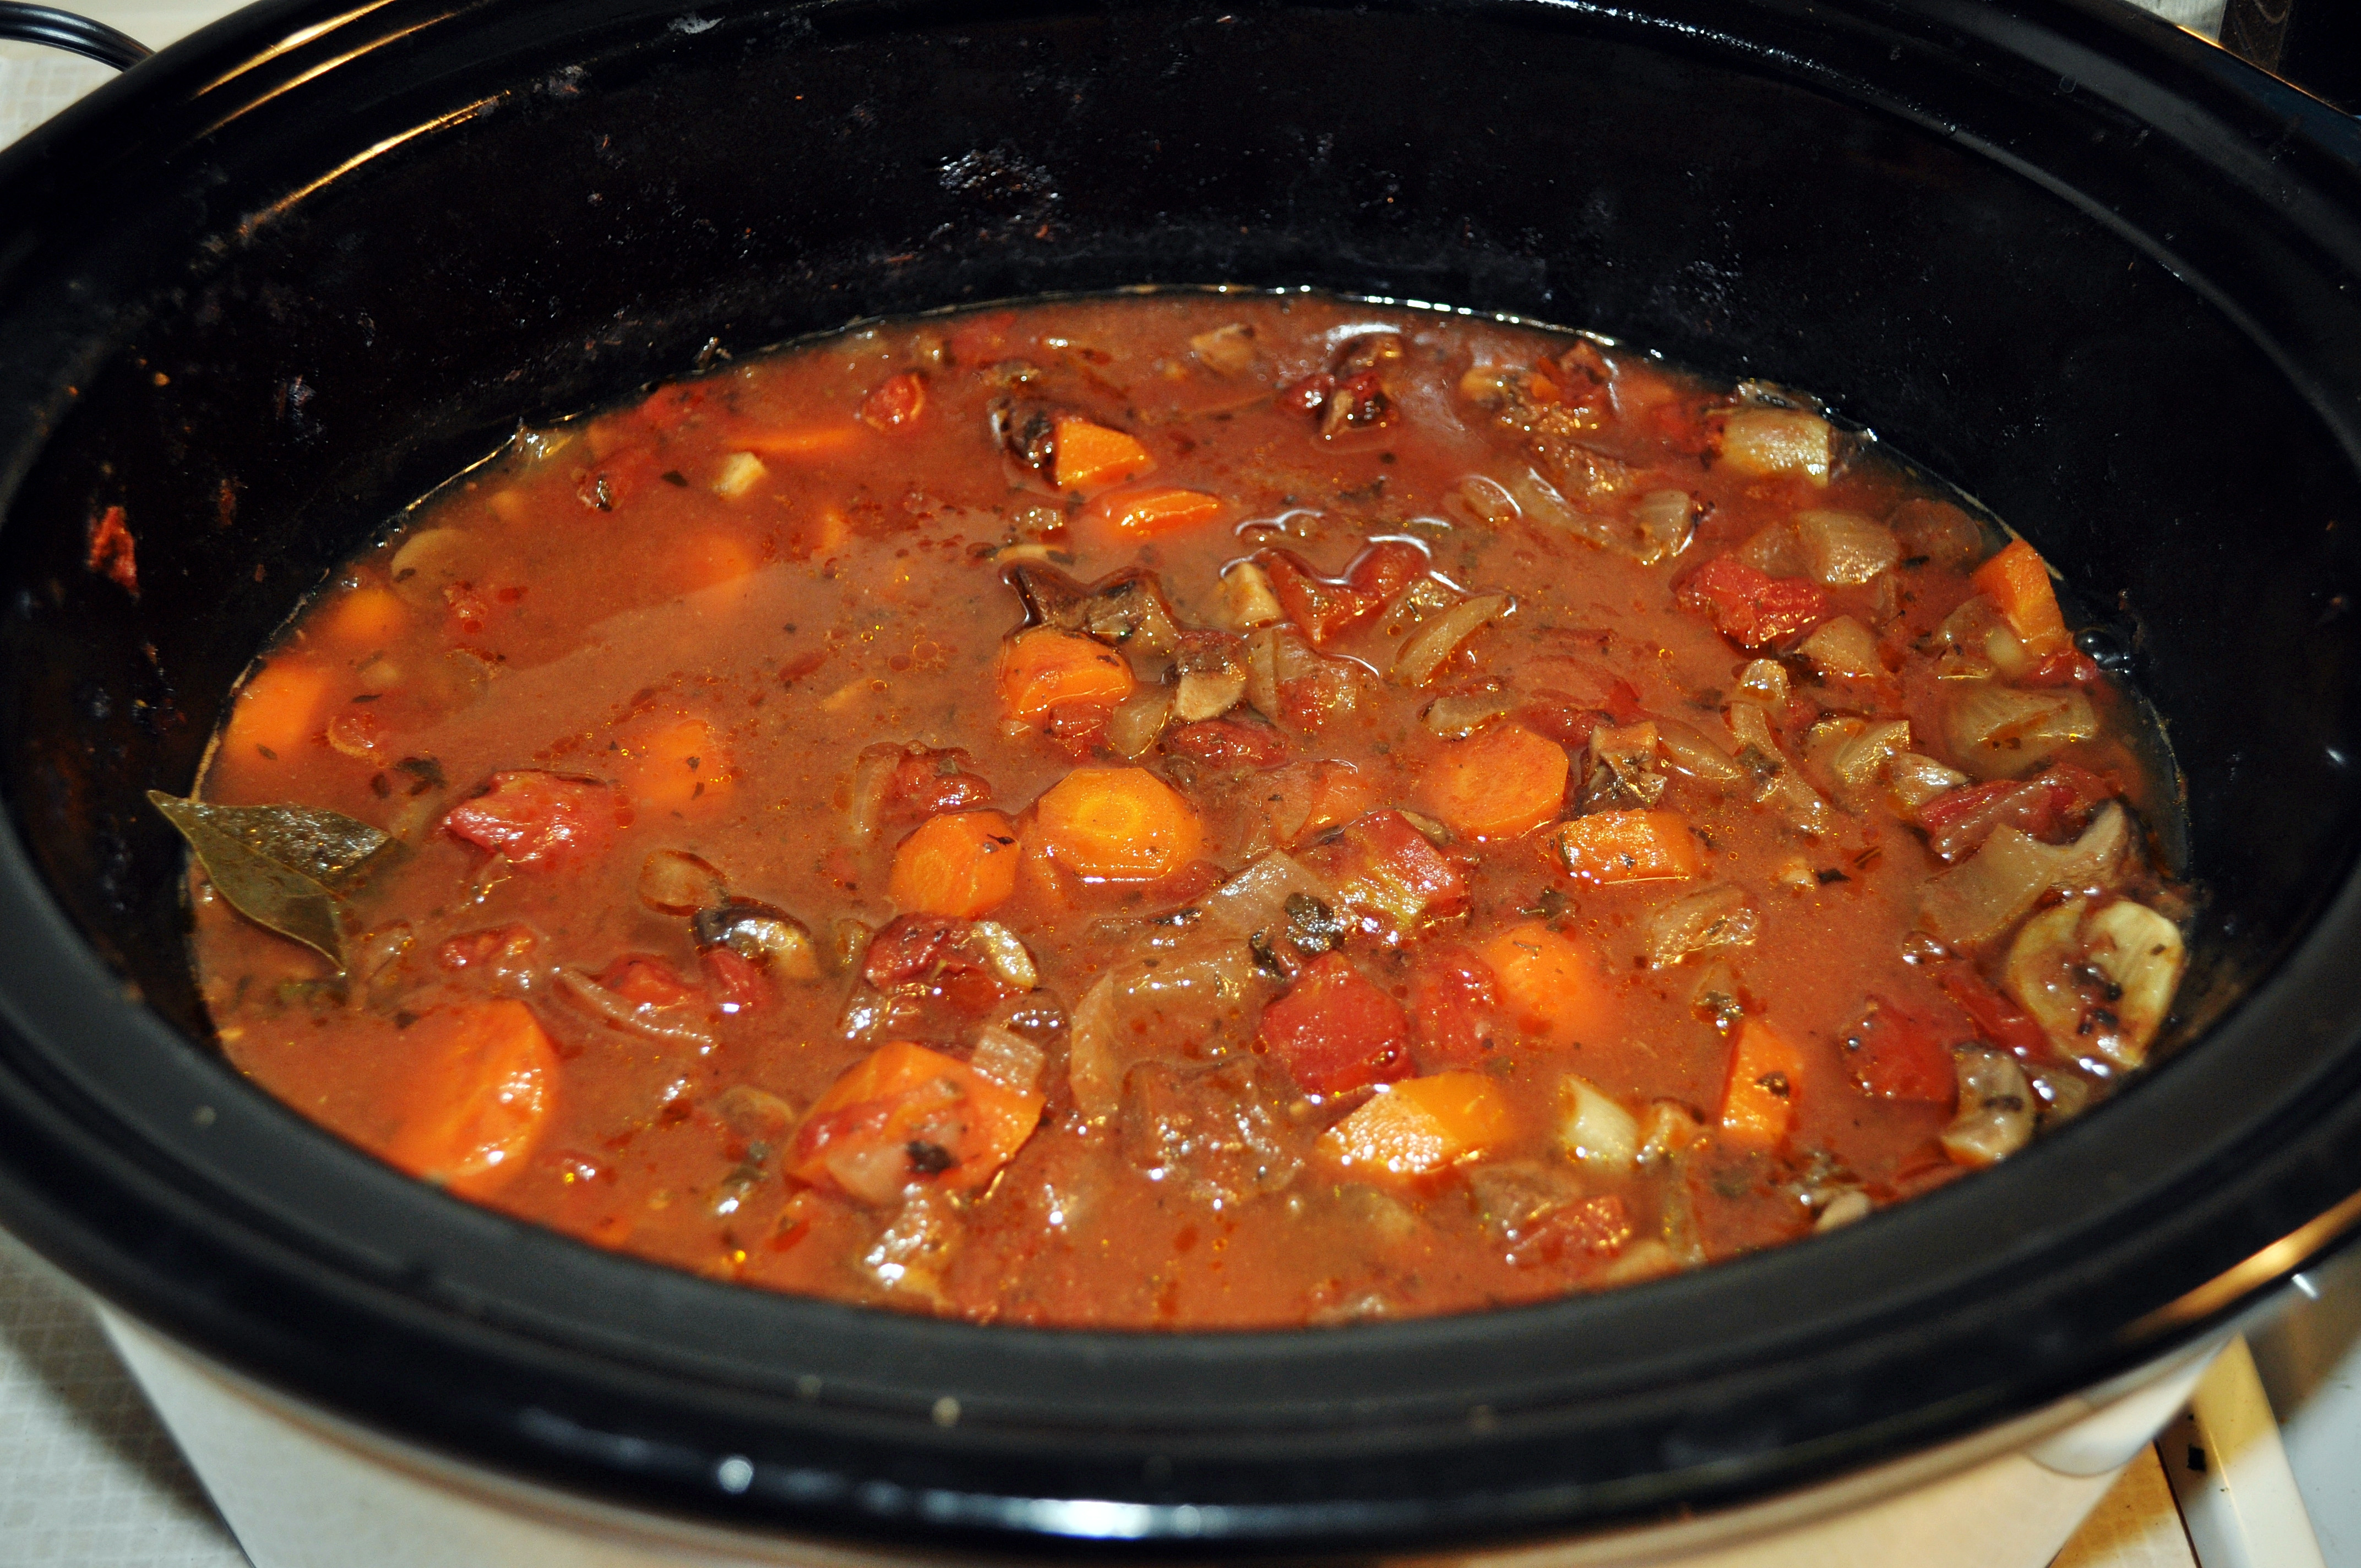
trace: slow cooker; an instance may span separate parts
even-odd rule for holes
[[[1244,0],[1229,8],[1061,0],[268,0],[144,62],[0,158],[0,1218],[100,1294],[170,1418],[304,1431],[409,1486],[605,1545],[548,1561],[857,1561],[883,1554],[1357,1557],[1422,1553],[1562,1561],[1879,1562],[1878,1508],[1913,1487],[1994,1526],[2064,1530],[2175,1402],[2207,1344],[2361,1220],[2361,126],[2292,88],[2107,0]],[[2189,870],[2203,891],[2169,1060],[2114,1101],[2000,1168],[1827,1237],[1654,1284],[1508,1312],[1299,1333],[1131,1335],[982,1328],[741,1290],[602,1253],[444,1198],[343,1146],[239,1080],[214,1051],[186,964],[181,852],[143,792],[187,789],[223,696],[252,652],[343,554],[517,427],[622,399],[649,381],[869,315],[1059,291],[1208,283],[1328,290],[1581,325],[1710,370],[1799,384],[1987,503],[2040,545],[2097,621],[2085,645],[2156,699],[2184,774]],[[93,527],[118,506],[137,544],[137,595],[93,565]],[[352,1534],[286,1544],[283,1562],[398,1561]],[[1840,1552],[1778,1533],[1839,1509],[1869,1521]],[[542,1561],[487,1535],[417,1561]]]

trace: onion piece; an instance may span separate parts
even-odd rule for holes
[[[1038,971],[1033,958],[1024,942],[1004,925],[989,920],[974,920],[968,927],[967,940],[982,953],[986,964],[1001,981],[1019,991],[1027,992],[1038,987]]]
[[[1828,750],[1824,765],[1846,788],[1859,790],[1874,782],[1894,758],[1906,751],[1912,736],[1908,720],[1892,719],[1867,723]]]
[[[1048,1057],[1039,1046],[1011,1030],[989,1024],[979,1028],[969,1063],[976,1071],[1004,1087],[1026,1093],[1036,1092]]]
[[[1945,720],[1948,740],[1969,771],[1985,779],[2018,775],[2076,741],[2091,739],[2098,733],[2097,717],[2087,696],[2077,690],[2028,692],[1993,682],[1966,687],[1953,694]]]
[[[561,967],[554,972],[555,987],[570,1001],[620,1028],[655,1040],[711,1047],[719,1041],[704,1008],[690,1002],[660,1007],[651,1004],[633,1004],[580,971]]]
[[[1634,556],[1642,565],[1651,565],[1680,554],[1692,540],[1698,509],[1694,497],[1687,491],[1668,488],[1647,492],[1631,508],[1631,518],[1638,532]]]
[[[1913,817],[1926,803],[1969,783],[1968,776],[1920,753],[1905,751],[1894,755],[1887,764],[1887,782],[1899,814]]]
[[[1674,900],[1651,914],[1645,927],[1645,949],[1650,969],[1670,968],[1697,953],[1720,947],[1752,945],[1760,934],[1760,919],[1741,888],[1726,884],[1700,890]]]
[[[1665,1164],[1679,1158],[1707,1139],[1706,1126],[1696,1112],[1676,1101],[1658,1099],[1652,1102],[1640,1121],[1639,1163],[1652,1167]]]
[[[1719,442],[1720,458],[1740,473],[1757,476],[1785,473],[1799,475],[1817,486],[1826,487],[1831,475],[1833,450],[1832,431],[1825,420],[1802,410],[1762,408],[1733,412],[1724,422]]]
[[[1561,1087],[1563,1115],[1558,1133],[1558,1143],[1567,1156],[1587,1168],[1619,1174],[1631,1170],[1638,1160],[1641,1140],[1638,1120],[1630,1111],[1587,1079],[1569,1074]]]
[[[1285,613],[1265,570],[1254,561],[1239,561],[1224,570],[1220,576],[1224,608],[1232,623],[1242,630],[1270,625],[1283,619]]]
[[[1675,771],[1721,790],[1728,790],[1741,784],[1749,775],[1707,732],[1676,720],[1660,718],[1654,721],[1658,733],[1658,744],[1668,764]]]
[[[1795,529],[1808,575],[1827,587],[1865,585],[1893,567],[1902,557],[1901,546],[1890,531],[1867,518],[1841,510],[1808,510],[1795,513]]]
[[[1484,476],[1468,476],[1444,498],[1444,509],[1457,521],[1498,528],[1512,522],[1521,514],[1517,502],[1503,485]]]
[[[1111,710],[1104,729],[1109,746],[1125,758],[1136,760],[1153,749],[1174,713],[1173,691],[1161,685],[1138,689]],[[1243,673],[1238,683],[1243,690],[1245,683]]]
[[[1947,570],[1962,571],[1981,559],[1991,548],[1983,529],[1968,513],[1951,503],[1919,497],[1903,503],[1887,518],[1888,525],[1910,556],[1921,557]]]
[[[2036,661],[1991,599],[1980,594],[1962,602],[1936,630],[1937,641],[1960,656],[1952,667],[1952,678],[1972,678],[1970,673],[1982,665],[2005,679],[2015,679],[2029,671]]]
[[[1940,1136],[1943,1148],[1955,1163],[1979,1168],[1989,1167],[2021,1148],[2032,1138],[2035,1098],[2019,1064],[2004,1051],[1971,1047],[1957,1052],[1958,1113]]]
[[[2070,845],[2049,846],[2012,827],[1997,828],[1976,855],[1933,878],[1921,892],[1919,924],[1948,946],[1970,946],[1992,940],[2023,916],[2048,891],[2102,890],[2113,884],[2130,838],[2128,819],[2118,803],[2104,804],[2078,839]]]
[[[1496,686],[1481,692],[1447,694],[1433,700],[1422,713],[1422,722],[1431,733],[1446,740],[1464,739],[1487,723],[1512,711],[1514,706],[1503,690]]]
[[[1579,511],[1537,473],[1530,472],[1508,483],[1507,489],[1526,518],[1548,530],[1566,534],[1602,548],[1612,548],[1619,543],[1616,525],[1607,520]]]
[[[1783,521],[1762,527],[1741,543],[1735,554],[1739,560],[1776,579],[1804,576],[1807,565],[1793,521]]]
[[[1496,593],[1476,596],[1439,614],[1401,646],[1392,669],[1393,679],[1401,684],[1413,686],[1425,684],[1466,638],[1489,622],[1511,612],[1514,601],[1509,594]]]
[[[1797,649],[1822,672],[1844,677],[1872,679],[1883,677],[1886,673],[1880,658],[1875,635],[1857,619],[1850,616],[1838,616],[1820,624]]]
[[[859,754],[851,782],[845,826],[846,838],[857,845],[865,845],[874,839],[884,818],[887,795],[895,771],[908,752],[899,744],[883,743],[864,748]]]
[[[1430,574],[1418,577],[1389,602],[1378,625],[1386,637],[1400,638],[1428,620],[1436,613],[1460,602],[1460,597]]]
[[[1131,962],[1107,973],[1086,992],[1071,1018],[1069,1077],[1077,1107],[1089,1120],[1105,1122],[1121,1110],[1123,1082],[1133,1063],[1157,1052],[1146,1031],[1128,1027],[1135,1021],[1175,1022],[1193,1043],[1208,1036],[1202,1015],[1208,1011],[1240,1012],[1256,989],[1256,970],[1243,943],[1228,943],[1191,957],[1172,955]],[[1198,1014],[1197,1018],[1173,1016],[1185,1012]]]
[[[717,869],[698,856],[681,850],[657,850],[644,859],[637,892],[642,904],[654,912],[674,916],[686,916],[720,904],[727,896],[726,881]]]
[[[2120,1069],[2138,1068],[2167,1014],[2183,966],[2186,950],[2173,923],[2141,904],[2121,899],[2092,913],[2084,900],[2068,901],[2028,920],[2012,946],[2003,972],[2005,986],[2064,1056],[2080,1059],[2096,1058]]]
[[[1245,695],[1248,679],[1243,662],[1213,670],[1190,670],[1181,674],[1171,697],[1171,714],[1185,723],[1215,718],[1229,711]]]
[[[1755,659],[1748,663],[1740,673],[1736,695],[1772,708],[1784,707],[1790,696],[1790,681],[1785,667],[1775,660]]]
[[[1290,922],[1286,907],[1290,895],[1306,895],[1334,909],[1338,902],[1334,890],[1285,851],[1273,849],[1202,900],[1200,908],[1243,938],[1286,928]]]

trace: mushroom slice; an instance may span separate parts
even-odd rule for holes
[[[1180,722],[1192,722],[1220,717],[1246,696],[1247,672],[1242,639],[1231,634],[1216,631],[1192,631],[1180,636],[1175,657],[1176,685],[1173,695],[1173,713]]]
[[[2031,1138],[2035,1124],[2036,1100],[2023,1070],[2014,1058],[1996,1049],[1969,1048],[1957,1053],[1959,1084],[1958,1113],[1940,1136],[1943,1148],[1955,1163],[1979,1168],[1991,1166],[2023,1147]]]
[[[2169,1009],[2186,959],[2182,938],[2169,920],[2137,902],[2119,899],[2093,910],[2086,900],[2073,898],[2028,920],[2010,949],[2004,970],[2005,986],[2064,1055],[2126,1069],[2139,1067]]]

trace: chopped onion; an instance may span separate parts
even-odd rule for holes
[[[1901,546],[1891,532],[1868,518],[1839,510],[1808,510],[1795,514],[1795,527],[1808,575],[1826,587],[1865,585],[1894,565],[1902,557]]]
[[[1010,1030],[988,1024],[979,1028],[969,1065],[977,1071],[1003,1087],[1027,1093],[1036,1092],[1048,1056],[1038,1045]]]
[[[1657,1166],[1675,1160],[1706,1139],[1706,1128],[1697,1113],[1676,1101],[1658,1099],[1652,1102],[1639,1123],[1638,1161],[1645,1166]]]
[[[629,1032],[657,1040],[709,1047],[719,1043],[703,1007],[690,1001],[661,1007],[651,1004],[633,1004],[578,970],[561,968],[555,972],[555,986],[566,997],[608,1022]]]
[[[1947,739],[1971,773],[1985,778],[2017,776],[2071,743],[2092,738],[2098,733],[2097,717],[2087,696],[2078,690],[2027,692],[1993,682],[1965,686],[1953,694],[1946,715]]]
[[[1666,761],[1673,769],[1719,789],[1730,789],[1743,783],[1748,775],[1706,732],[1676,720],[1655,719],[1659,745]]]
[[[1887,782],[1901,814],[1911,817],[1928,801],[1969,783],[1968,776],[1922,754],[1905,751],[1895,754],[1887,764]]]
[[[1243,561],[1233,564],[1221,574],[1224,608],[1232,623],[1242,630],[1266,626],[1282,620],[1285,614],[1265,570],[1254,561]]]
[[[1952,678],[1978,678],[1972,673],[1982,668],[1985,677],[1993,673],[2010,680],[2025,674],[2036,662],[1991,599],[1980,594],[1962,602],[1936,630],[1937,641],[1960,656],[1951,669]]]
[[[2111,886],[2129,839],[2128,821],[2119,804],[2108,802],[2073,844],[2048,846],[2013,827],[1997,828],[1974,856],[1932,879],[1921,892],[1920,925],[1949,946],[1969,946],[1993,940],[2026,914],[2048,892]]]
[[[1722,884],[1683,895],[1652,913],[1645,926],[1645,944],[1650,968],[1660,969],[1675,966],[1692,955],[1717,948],[1752,944],[1760,933],[1760,919],[1741,888]]]
[[[1634,504],[1630,517],[1639,532],[1635,557],[1643,565],[1651,565],[1681,553],[1692,540],[1697,513],[1696,499],[1685,490],[1661,489],[1649,492]]]
[[[430,608],[439,615],[446,609],[445,587],[469,576],[467,561],[472,543],[471,536],[457,528],[427,529],[410,535],[388,564],[389,577],[395,593],[414,607]]]
[[[642,903],[653,911],[672,916],[687,916],[721,903],[727,896],[726,882],[717,869],[697,856],[680,850],[658,850],[645,857],[637,890]]]
[[[1586,1167],[1618,1174],[1630,1171],[1637,1161],[1641,1143],[1638,1121],[1631,1113],[1589,1080],[1569,1074],[1561,1089],[1565,1113],[1558,1134],[1559,1145],[1569,1157]]]
[[[1784,578],[1802,576],[1807,566],[1794,523],[1784,521],[1766,525],[1748,537],[1736,551],[1737,559],[1773,577]]]
[[[716,494],[733,499],[744,495],[767,476],[768,470],[758,455],[751,452],[741,451],[730,455],[724,462],[711,487]]]
[[[1500,483],[1482,476],[1470,476],[1464,479],[1444,499],[1445,510],[1457,521],[1497,528],[1515,521],[1521,513],[1516,501]]]
[[[1846,788],[1860,789],[1872,783],[1894,759],[1906,751],[1911,739],[1910,724],[1903,718],[1868,723],[1830,749],[1824,762],[1828,769]]]
[[[1281,633],[1273,627],[1263,627],[1247,633],[1246,652],[1247,676],[1246,695],[1249,704],[1275,723],[1280,719],[1278,660]]]
[[[1878,654],[1876,636],[1862,623],[1850,616],[1838,616],[1819,625],[1797,649],[1825,673],[1853,678],[1880,678],[1886,673]]]
[[[1814,1225],[1815,1233],[1827,1233],[1858,1222],[1873,1212],[1873,1202],[1861,1189],[1847,1189],[1831,1197],[1823,1207]]]
[[[1773,763],[1780,762],[1782,753],[1764,708],[1753,702],[1732,702],[1726,710],[1730,727],[1741,749],[1752,748]]]
[[[2017,1061],[2003,1051],[1971,1047],[1958,1052],[1958,1113],[1940,1137],[1947,1155],[1956,1163],[1980,1168],[1994,1164],[2021,1148],[2030,1140],[2034,1125],[2034,1095]]]
[[[1786,668],[1775,660],[1757,659],[1749,662],[1740,673],[1737,695],[1773,708],[1783,707],[1789,699],[1790,685]]]
[[[738,1084],[723,1091],[714,1102],[715,1112],[725,1124],[742,1137],[776,1146],[783,1142],[799,1117],[793,1102],[777,1094],[751,1085]]]
[[[1436,613],[1460,602],[1458,596],[1431,574],[1419,576],[1390,601],[1379,624],[1384,634],[1390,638],[1400,638],[1428,620]]]
[[[967,933],[969,942],[981,951],[988,967],[1004,981],[1017,990],[1028,992],[1038,987],[1038,979],[1036,962],[1023,941],[1005,927],[990,920],[972,921]]]
[[[1730,415],[1723,425],[1719,446],[1721,459],[1739,472],[1750,475],[1798,474],[1818,487],[1828,485],[1832,466],[1832,432],[1826,421],[1803,410],[1764,408],[1746,410]]]
[[[1244,323],[1234,323],[1213,330],[1192,335],[1189,341],[1191,351],[1201,363],[1220,375],[1229,376],[1240,375],[1252,368],[1255,358],[1253,328]]]
[[[1285,930],[1289,921],[1286,906],[1290,895],[1303,894],[1333,908],[1338,900],[1333,888],[1283,850],[1270,850],[1202,901],[1201,907],[1213,918],[1224,924],[1242,938],[1250,938],[1259,933]]]
[[[1990,549],[1983,530],[1970,515],[1953,504],[1920,497],[1902,503],[1888,519],[1888,524],[1910,556],[1922,557],[1947,570],[1960,571],[1978,561]]]
[[[1124,1080],[1134,1062],[1156,1047],[1126,1025],[1136,1019],[1164,1019],[1189,1003],[1200,1009],[1236,1010],[1252,995],[1256,972],[1244,943],[1228,943],[1194,957],[1169,956],[1128,963],[1104,976],[1085,993],[1071,1018],[1068,1072],[1077,1108],[1093,1121],[1105,1121],[1120,1112]],[[1202,1039],[1202,1028],[1191,1028],[1190,1034]]]
[[[883,821],[887,795],[895,771],[908,753],[901,746],[889,742],[866,747],[858,757],[850,787],[845,829],[848,839],[855,844],[865,844],[873,839]]]
[[[1137,760],[1154,748],[1173,714],[1175,705],[1172,690],[1160,686],[1140,688],[1121,702],[1109,714],[1105,731],[1109,746],[1125,758]],[[1242,690],[1246,682],[1242,673],[1238,683]]]
[[[1510,612],[1514,601],[1504,592],[1474,597],[1436,616],[1400,647],[1391,673],[1395,681],[1413,686],[1425,684],[1466,638],[1491,621]]]
[[[2004,977],[2008,991],[2039,1024],[2061,1054],[2082,1060],[2095,1057],[2116,1068],[2134,1069],[2144,1063],[2148,1045],[2162,1024],[2180,978],[2184,958],[2183,939],[2172,923],[2141,904],[2123,899],[2092,913],[2085,901],[2075,898],[2035,916],[2021,929],[2007,957]]]
[[[1422,721],[1430,732],[1443,739],[1463,739],[1485,724],[1511,711],[1513,705],[1503,691],[1496,687],[1482,692],[1450,694],[1436,698],[1422,713]]]
[[[1616,526],[1608,521],[1576,510],[1560,493],[1538,475],[1530,471],[1509,483],[1508,491],[1528,519],[1549,530],[1567,534],[1604,549],[1618,544]]]

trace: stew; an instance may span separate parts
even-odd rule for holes
[[[1646,1278],[1838,1226],[2006,1157],[2140,1068],[2172,1005],[2187,905],[2158,848],[2173,778],[2138,701],[2078,647],[2040,555],[1804,395],[1713,381],[1583,335],[1305,295],[1199,291],[1047,302],[875,324],[658,389],[631,407],[536,432],[428,500],[324,587],[235,694],[195,802],[161,801],[192,841],[196,960],[222,1045],[240,1069],[308,1117],[449,1191],[605,1246],[756,1286],[991,1321],[1103,1326],[1281,1326],[1478,1309]]]

